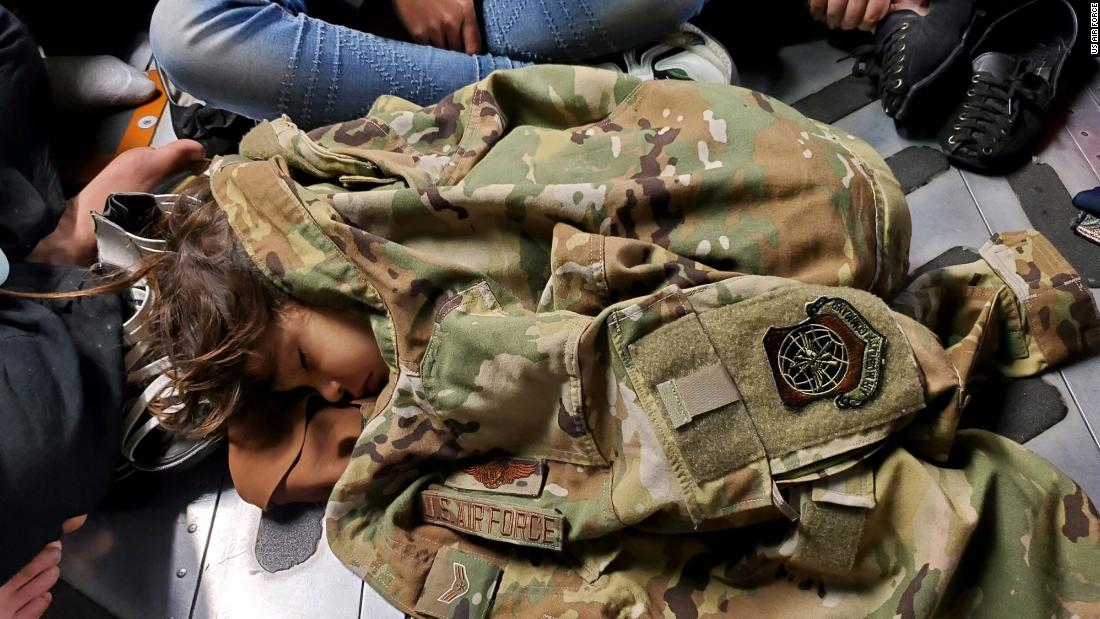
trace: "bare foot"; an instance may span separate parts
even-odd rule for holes
[[[95,258],[94,224],[90,216],[91,212],[102,212],[108,195],[114,192],[142,192],[151,190],[164,180],[185,171],[199,172],[206,163],[202,145],[192,140],[179,140],[159,148],[146,147],[129,150],[118,156],[78,193],[74,198],[70,199],[56,229],[40,241],[27,257],[27,262],[44,262],[58,264],[89,265]]]
[[[52,594],[48,591],[58,580],[60,573],[61,543],[57,541],[49,544],[32,559],[30,563],[0,587],[0,619],[39,619],[52,601]]]

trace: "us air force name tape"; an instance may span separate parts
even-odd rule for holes
[[[523,507],[481,497],[474,499],[455,493],[436,490],[424,490],[420,495],[423,519],[427,522],[447,527],[457,531],[508,543],[557,550],[562,550],[564,521],[561,514],[555,510]]]

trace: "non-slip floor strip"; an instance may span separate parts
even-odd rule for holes
[[[1006,177],[1033,227],[1048,238],[1085,279],[1090,288],[1100,288],[1100,247],[1076,235],[1071,227],[1079,212],[1072,204],[1071,197],[1055,171],[1047,164],[1032,162]]]
[[[793,103],[792,107],[810,118],[827,123],[833,123],[878,99],[878,94],[870,79],[866,77],[847,76],[829,85],[824,88]]]
[[[965,410],[959,425],[964,428],[981,428],[1001,435],[1020,443],[1025,443],[1059,422],[1066,416],[1068,409],[1058,389],[1036,376],[1022,379],[996,380],[971,385],[967,390],[983,405]]]
[[[946,156],[939,150],[925,146],[911,146],[885,159],[888,165],[901,185],[903,192],[907,194],[925,185],[938,175],[948,170],[950,166]]]
[[[307,560],[316,552],[322,531],[323,504],[315,503],[303,504],[299,503],[282,506],[272,506],[263,514],[257,533],[255,551],[257,561],[267,572],[275,572],[291,568]]]

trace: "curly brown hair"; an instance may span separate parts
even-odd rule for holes
[[[166,240],[166,251],[147,257],[135,272],[119,271],[106,275],[107,283],[71,292],[39,293],[0,289],[0,296],[36,299],[65,299],[120,292],[145,278],[154,296],[153,304],[142,328],[148,347],[144,357],[148,360],[167,358],[170,369],[166,370],[172,388],[148,406],[164,428],[198,437],[210,435],[222,429],[228,419],[243,406],[248,396],[269,391],[265,375],[269,373],[260,350],[265,335],[290,297],[266,278],[253,264],[233,231],[223,210],[214,200],[207,176],[198,176],[181,189],[174,208],[157,219],[143,234]]]
[[[264,366],[258,351],[265,334],[289,296],[269,281],[254,265],[234,233],[225,214],[212,197],[208,178],[200,177],[183,189],[174,209],[162,217],[154,235],[167,241],[166,251],[152,259],[146,276],[155,300],[144,328],[153,358],[167,357],[171,368],[168,374],[177,396],[152,403],[150,408],[166,428],[201,437],[216,432],[242,406],[248,394],[267,389],[255,368]]]

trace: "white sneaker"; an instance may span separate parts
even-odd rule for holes
[[[674,79],[723,84],[739,84],[739,77],[731,56],[721,43],[690,23],[686,23],[677,31],[666,35],[657,41],[645,44],[623,52],[621,60],[596,65],[602,68],[620,71],[641,79]]]

